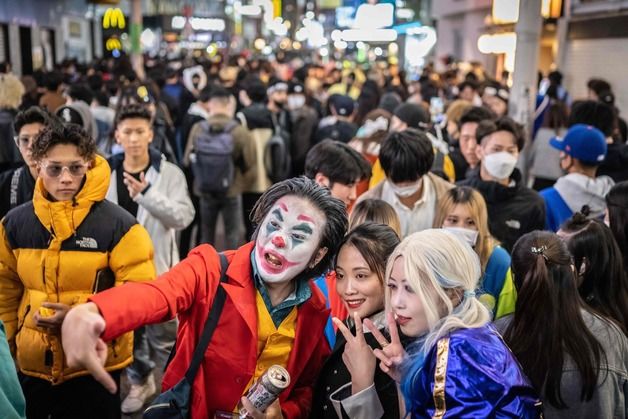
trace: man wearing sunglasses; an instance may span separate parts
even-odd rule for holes
[[[83,303],[93,294],[129,281],[148,281],[154,279],[153,248],[148,233],[132,216],[115,204],[105,200],[110,180],[110,169],[105,159],[97,155],[95,143],[79,126],[72,124],[56,124],[45,127],[35,138],[31,146],[31,156],[36,166],[38,175],[32,201],[9,212],[0,225],[0,319],[4,322],[11,351],[16,361],[26,401],[28,418],[120,418],[120,394],[110,394],[84,370],[67,367],[61,343],[60,326],[68,310],[74,305]],[[109,355],[104,366],[119,381],[120,372],[132,360],[132,335],[127,333],[108,343]]]
[[[4,217],[9,211],[25,202],[32,200],[35,183],[37,176],[37,169],[36,164],[32,157],[32,152],[31,148],[34,139],[44,127],[49,124],[57,122],[55,118],[41,108],[35,106],[19,113],[15,118],[14,127],[16,135],[14,139],[23,160],[25,164],[15,169],[3,172],[0,176],[0,218]]]

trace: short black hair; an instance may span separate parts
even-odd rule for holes
[[[59,72],[55,71],[44,75],[44,84],[47,90],[52,91],[56,91],[63,82],[63,75]]]
[[[305,174],[309,179],[314,179],[317,173],[321,173],[325,176],[329,178],[331,184],[338,183],[346,185],[354,184],[356,180],[360,181],[371,177],[371,167],[368,161],[358,152],[346,144],[338,141],[327,139],[317,144],[309,150],[306,156],[305,163]]]
[[[34,139],[32,147],[32,156],[35,161],[41,161],[52,147],[62,144],[69,144],[74,145],[78,148],[78,152],[80,156],[87,160],[91,160],[95,157],[97,150],[96,143],[81,126],[69,123],[47,125]]]
[[[461,127],[466,123],[479,123],[484,120],[491,120],[495,119],[495,115],[492,111],[487,108],[479,106],[473,106],[463,113],[459,120],[459,127]]]
[[[108,107],[110,99],[108,94],[104,91],[101,90],[94,93],[94,98],[100,106]]]
[[[115,119],[115,125],[116,127],[123,121],[127,119],[136,118],[143,119],[151,123],[152,119],[151,113],[146,106],[138,104],[130,104],[123,106],[119,109]]]
[[[244,87],[248,97],[252,102],[257,103],[264,103],[267,99],[267,89],[264,83],[260,79],[256,78],[251,78],[244,81]]]
[[[82,101],[90,105],[94,97],[94,94],[87,84],[73,84],[68,88],[67,93],[73,100],[77,100]]]
[[[524,145],[525,140],[522,126],[509,117],[503,116],[496,120],[484,120],[479,123],[476,133],[476,137],[479,145],[482,141],[482,139],[498,131],[505,131],[511,133],[514,137],[518,150],[521,151]]]
[[[233,95],[230,91],[225,88],[221,86],[215,86],[212,90],[209,96],[209,99],[228,99]]]
[[[18,134],[24,125],[39,123],[45,125],[47,125],[54,119],[56,122],[56,118],[54,117],[45,110],[37,106],[33,106],[18,113],[15,118],[14,123],[14,129],[16,134]]]
[[[600,101],[586,100],[581,101],[577,101],[573,103],[570,115],[568,119],[568,128],[576,124],[584,124],[593,126],[601,131],[607,138],[613,133],[615,124],[615,113],[612,107]]]
[[[434,161],[434,152],[432,144],[428,137],[423,131],[415,129],[407,129],[403,131],[391,133],[383,142],[379,155],[380,163],[388,179],[395,183],[413,181],[415,181],[430,171]]]
[[[210,84],[207,85],[207,86],[202,89],[199,93],[198,100],[201,102],[205,103],[209,101],[211,97],[212,91],[217,87]]]
[[[610,83],[603,79],[596,78],[592,78],[588,80],[587,85],[588,88],[598,95],[602,92],[605,91],[611,91],[612,89]]]
[[[328,251],[321,261],[314,267],[303,272],[299,277],[306,281],[320,275],[331,267],[331,263],[347,230],[348,224],[346,205],[340,200],[333,197],[328,189],[319,185],[311,179],[303,176],[276,183],[266,190],[256,203],[251,213],[251,221],[257,226],[252,238],[254,242],[257,237],[261,224],[275,203],[284,196],[294,196],[307,199],[325,215],[326,221],[319,247],[326,247]]]
[[[471,80],[465,80],[458,85],[458,89],[460,92],[464,90],[464,89],[468,87],[475,91],[477,91],[479,88],[478,84],[475,81]]]

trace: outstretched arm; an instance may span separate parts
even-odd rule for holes
[[[69,366],[84,368],[112,394],[116,392],[116,384],[112,377],[107,373],[104,367],[107,357],[107,346],[100,336],[106,328],[105,320],[100,314],[97,305],[91,302],[76,306],[67,313],[62,326],[62,339],[63,349]]]

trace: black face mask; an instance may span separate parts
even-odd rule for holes
[[[282,102],[278,102],[273,100],[274,105],[278,108],[281,109],[283,109],[285,105],[286,104]]]

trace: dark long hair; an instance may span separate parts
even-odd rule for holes
[[[385,275],[386,265],[388,258],[400,241],[396,232],[388,225],[370,222],[359,225],[350,231],[341,242],[335,257],[334,266],[337,265],[339,251],[345,245],[354,246],[362,256],[368,265],[371,271],[375,273],[383,285]]]
[[[504,333],[504,339],[522,365],[524,371],[539,392],[543,391],[543,398],[552,405],[558,408],[566,408],[560,389],[564,363],[568,356],[572,358],[581,376],[582,386],[580,400],[590,400],[596,390],[599,367],[605,354],[601,345],[589,330],[583,319],[581,311],[586,308],[578,293],[571,256],[565,243],[554,233],[536,231],[524,235],[515,244],[512,255],[512,271],[518,296],[515,308],[514,318]]]
[[[613,186],[606,196],[606,202],[608,210],[609,226],[623,256],[624,269],[628,271],[628,181],[623,181]]]
[[[625,333],[628,326],[628,278],[625,271],[621,252],[610,229],[598,220],[587,219],[585,214],[577,213],[561,227],[561,231],[567,234],[567,243],[569,250],[573,257],[576,271],[581,281],[579,292],[585,303],[601,314],[616,321]]]

